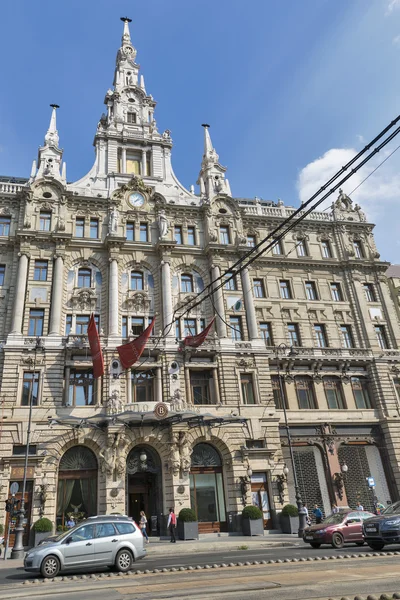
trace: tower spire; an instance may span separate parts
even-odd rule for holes
[[[52,108],[52,112],[49,127],[45,137],[45,145],[50,146],[54,146],[52,147],[58,148],[59,138],[56,123],[56,111],[60,106],[56,104],[49,104]]]
[[[210,125],[206,123],[202,124],[202,126],[204,129],[204,156],[207,157],[209,153],[213,151],[213,147],[209,131]]]
[[[127,17],[121,17],[120,20],[124,22],[124,28],[122,38],[122,46],[129,45],[131,44],[131,40],[129,27],[129,23],[133,20]]]
[[[200,193],[202,197],[207,198],[209,202],[216,194],[224,194],[231,195],[231,192],[228,180],[225,177],[226,168],[219,163],[219,157],[212,143],[209,131],[210,125],[204,122],[202,126],[204,129],[204,152],[199,177],[197,182],[200,187]]]

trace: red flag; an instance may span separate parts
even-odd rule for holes
[[[155,316],[152,321],[148,327],[133,341],[118,347],[117,348],[122,365],[124,369],[128,369],[139,359],[143,352],[153,329],[155,322]]]
[[[94,378],[100,378],[104,373],[104,363],[102,351],[98,332],[93,313],[92,313],[89,321],[87,333],[88,333],[88,338],[93,364],[93,374]]]
[[[200,346],[205,340],[215,320],[215,315],[214,317],[209,324],[203,331],[198,334],[194,336],[189,336],[185,338],[184,338],[183,342],[184,346],[187,346],[196,348]]]

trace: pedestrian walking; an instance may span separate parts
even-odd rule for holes
[[[322,521],[322,517],[323,515],[321,510],[317,504],[315,504],[313,512],[314,516],[315,516],[316,524],[320,524]]]
[[[335,504],[332,504],[332,514],[336,514],[340,512],[340,511],[339,507]]]
[[[311,520],[309,516],[309,512],[306,504],[304,502],[303,507],[303,508],[305,512],[306,518],[306,522],[309,527],[311,524]]]
[[[364,511],[364,507],[363,506],[359,501],[356,507],[356,510],[359,511]]]
[[[173,508],[169,508],[169,515],[167,525],[167,529],[169,530],[171,538],[170,542],[172,543],[176,543],[175,531],[176,525],[176,516]]]
[[[382,513],[382,512],[385,508],[384,504],[377,500],[375,506],[375,513],[378,515]]]
[[[141,530],[143,536],[146,540],[147,543],[149,543],[149,539],[146,528],[147,528],[147,519],[144,511],[141,511],[140,514],[140,519],[139,526]]]

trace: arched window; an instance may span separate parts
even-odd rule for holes
[[[323,381],[325,393],[328,406],[329,409],[344,409],[346,408],[343,395],[342,384],[338,377],[324,377]]]
[[[57,492],[57,525],[64,525],[72,515],[75,522],[97,514],[97,474],[98,466],[96,457],[90,449],[84,446],[79,445],[69,449],[63,456],[60,463]]]
[[[78,273],[78,287],[81,288],[87,288],[91,287],[91,277],[92,273],[90,268],[79,268]]]
[[[192,275],[183,273],[181,276],[181,292],[188,292],[192,293],[194,291],[193,288],[193,279]]]
[[[144,277],[142,272],[138,271],[131,271],[131,290],[143,290],[144,288]]]
[[[221,530],[221,524],[226,522],[226,517],[222,471],[222,463],[220,455],[214,447],[206,443],[199,443],[194,447],[191,459],[190,482],[190,488],[191,506],[196,513],[197,519],[200,523],[204,523],[203,530],[208,531],[210,527],[212,532]]]

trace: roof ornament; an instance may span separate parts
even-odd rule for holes
[[[45,137],[45,145],[52,146],[58,149],[59,138],[56,123],[56,110],[61,107],[56,104],[49,104],[52,109],[52,113],[48,130]]]

